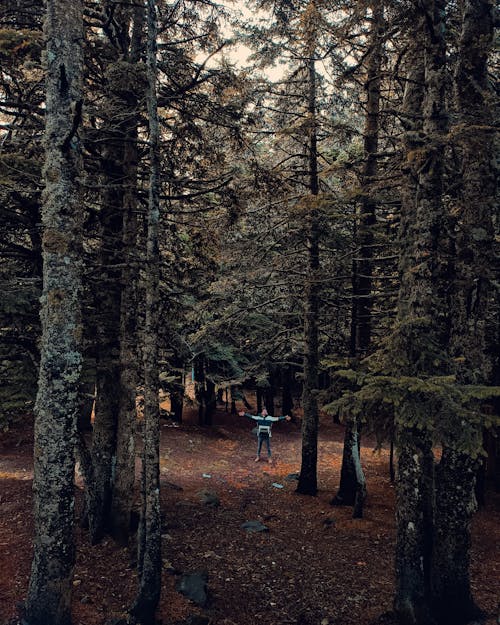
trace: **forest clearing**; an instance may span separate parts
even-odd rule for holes
[[[349,509],[329,505],[338,485],[342,454],[343,428],[324,418],[320,427],[319,490],[317,499],[295,494],[296,481],[287,477],[297,472],[300,465],[300,432],[296,423],[283,425],[273,434],[275,462],[255,464],[255,436],[246,420],[219,410],[212,429],[198,427],[188,413],[185,426],[165,419],[162,424],[161,459],[162,502],[163,590],[158,612],[162,624],[225,625],[391,625],[396,622],[391,616],[394,587],[394,561],[395,526],[393,485],[389,481],[389,450],[374,451],[374,440],[363,441],[362,456],[370,494],[363,519],[353,519]],[[0,438],[0,572],[0,623],[7,625],[16,613],[15,606],[26,594],[31,558],[31,507],[32,454],[30,429],[26,425]],[[73,618],[78,625],[98,625],[116,623],[125,618],[136,586],[134,569],[130,566],[131,551],[117,547],[110,539],[98,546],[90,547],[81,528],[77,530],[78,559],[75,567]],[[500,574],[500,497],[492,492],[485,507],[475,516],[472,534],[471,578],[475,597],[487,616],[485,623],[497,624],[498,583]],[[183,573],[207,572],[207,604],[203,609],[182,595],[176,587]],[[255,519],[269,528],[267,533],[247,533],[241,525]],[[220,504],[205,503],[207,491],[217,496]],[[81,490],[76,509],[81,512]],[[186,620],[200,614],[200,620]]]

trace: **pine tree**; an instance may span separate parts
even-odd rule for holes
[[[384,5],[380,1],[369,6],[372,12],[365,83],[366,99],[366,109],[363,141],[364,163],[360,181],[364,195],[359,210],[359,220],[355,240],[357,247],[355,254],[357,258],[353,260],[353,301],[351,313],[350,356],[354,359],[361,359],[366,356],[370,347],[372,330],[372,309],[373,305],[372,286],[374,247],[374,227],[376,220],[376,203],[372,196],[374,183],[378,174],[378,164],[377,155],[379,140],[382,57],[383,53],[384,19]],[[346,423],[339,490],[332,501],[332,505],[354,505],[353,516],[357,518],[362,517],[364,500],[366,495],[365,479],[360,462],[360,435],[361,425],[354,415]]]
[[[147,103],[149,131],[150,163],[150,179],[148,205],[147,255],[146,260],[148,270],[145,277],[146,311],[143,353],[144,367],[144,407],[142,473],[142,499],[140,523],[138,534],[138,566],[139,582],[138,593],[131,614],[135,620],[143,625],[153,625],[161,590],[161,529],[160,506],[160,476],[159,455],[160,433],[158,389],[159,385],[158,352],[159,308],[159,272],[160,264],[158,239],[160,210],[160,129],[157,99],[157,9],[155,0],[147,0],[147,76],[148,80]]]

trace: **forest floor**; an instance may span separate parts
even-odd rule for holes
[[[180,426],[162,420],[161,460],[163,528],[163,590],[158,617],[163,625],[178,623],[229,625],[359,625],[392,623],[390,613],[394,587],[394,490],[388,478],[388,450],[375,451],[372,439],[363,440],[362,459],[367,479],[368,495],[364,519],[352,520],[350,508],[334,508],[328,504],[337,490],[342,452],[343,428],[325,419],[320,428],[318,472],[320,490],[316,498],[296,495],[296,481],[287,476],[300,470],[300,431],[298,423],[281,422],[272,429],[273,464],[255,462],[255,437],[250,420],[218,411],[212,429],[186,423]],[[25,426],[0,435],[0,624],[7,623],[16,616],[16,606],[26,595],[31,559],[32,516],[31,511],[32,455],[31,428]],[[76,528],[77,562],[74,573],[74,625],[100,625],[117,623],[133,601],[136,581],[130,553],[107,539],[97,546],[90,546],[84,529]],[[471,576],[475,599],[487,615],[487,624],[496,623],[500,574],[500,496],[488,493],[488,504],[474,517]],[[182,574],[205,571],[210,603],[201,609],[177,591]],[[259,521],[267,526],[267,532],[250,533],[241,527],[246,521]],[[81,509],[81,490],[77,490],[77,509]],[[210,504],[217,497],[221,505]]]

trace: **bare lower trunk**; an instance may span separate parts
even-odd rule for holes
[[[264,406],[269,414],[273,415],[275,412],[275,378],[274,371],[269,367],[268,374],[269,386],[265,389],[264,398]]]
[[[345,425],[345,430],[343,448],[343,452],[340,481],[339,490],[331,502],[332,505],[337,506],[346,505],[353,506],[355,501],[357,487],[356,460],[353,454],[358,454],[358,448],[355,442],[357,429],[356,424],[353,420],[348,420]]]
[[[430,441],[422,440],[417,444],[419,437],[416,432],[399,432],[400,444],[398,462],[397,495],[397,535],[396,558],[396,588],[394,608],[401,625],[428,625],[432,622],[431,613],[429,577],[432,546],[433,474],[433,458]]]
[[[263,396],[262,390],[258,387],[256,391],[256,395],[257,413],[259,414],[261,413],[263,404],[262,401],[262,394]]]
[[[360,457],[360,450],[359,435],[357,429],[354,432],[354,437],[353,450],[352,452],[355,469],[356,483],[356,488],[353,512],[353,518],[363,518],[363,509],[366,496],[366,480],[362,469]]]
[[[95,414],[91,451],[93,470],[93,481],[86,484],[87,490],[87,511],[91,544],[95,544],[101,540],[107,529],[107,523],[111,502],[114,464],[116,455],[116,429],[118,406],[117,401],[120,390],[118,369],[115,363],[110,363],[106,357],[98,368],[98,373],[96,393]]]
[[[44,191],[42,216],[43,244],[42,343],[36,411],[34,451],[34,512],[35,522],[34,553],[26,605],[25,622],[31,625],[69,625],[71,621],[71,595],[74,560],[73,526],[74,518],[74,449],[76,442],[76,423],[79,406],[78,388],[81,370],[81,325],[79,300],[81,295],[81,208],[78,177],[81,173],[81,151],[76,131],[79,125],[82,102],[83,34],[82,3],[78,0],[48,0],[45,27],[47,42],[47,71]]]
[[[431,589],[434,614],[441,625],[463,625],[480,616],[480,612],[472,598],[469,573],[470,555],[470,529],[471,519],[476,507],[474,489],[476,464],[469,455],[461,453],[445,448],[436,471],[436,508],[434,532],[434,544],[432,566],[432,580]]]

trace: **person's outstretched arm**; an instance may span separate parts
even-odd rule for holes
[[[267,416],[267,418],[265,419],[275,422],[285,420],[289,421],[292,418],[288,415],[283,415],[285,416],[273,417]]]
[[[238,413],[240,417],[241,416],[244,416],[250,418],[254,420],[259,420],[261,417],[253,415],[250,414],[243,411],[242,411]]]

